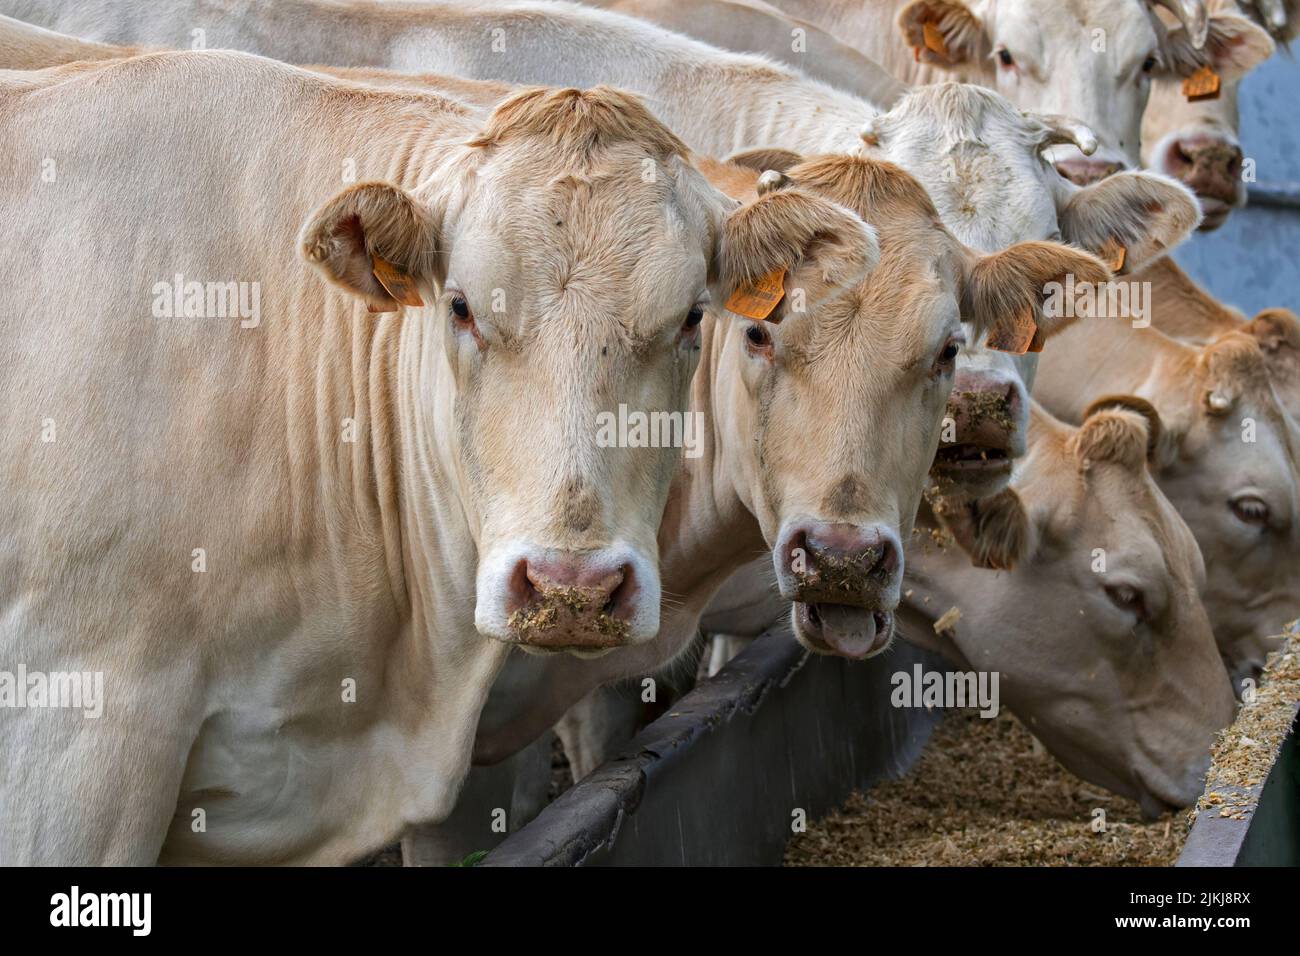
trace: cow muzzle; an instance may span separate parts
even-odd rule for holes
[[[1244,201],[1245,187],[1241,177],[1243,157],[1239,144],[1221,135],[1210,133],[1197,133],[1172,139],[1160,159],[1164,172],[1180,181],[1195,192],[1202,207],[1203,216],[1200,231],[1213,231],[1221,226],[1233,209]]]
[[[983,498],[1000,491],[1010,479],[1014,459],[1025,452],[1028,401],[1023,384],[1017,378],[980,371],[965,373],[959,367],[946,410],[951,421],[951,440],[941,441],[931,472],[943,494],[957,493],[974,498]]]
[[[581,656],[599,656],[615,648],[642,643],[654,637],[658,630],[660,589],[657,568],[630,549],[618,547],[593,551],[573,552],[550,549],[525,548],[496,563],[496,572],[481,576],[475,624],[482,634],[517,645],[525,651],[541,653],[571,653]]]
[[[860,660],[885,650],[894,636],[894,610],[898,604],[903,562],[902,547],[896,533],[888,527],[804,521],[794,523],[782,533],[776,552],[778,585],[784,598],[793,602],[793,630],[800,642],[813,651]]]

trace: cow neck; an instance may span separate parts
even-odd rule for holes
[[[476,542],[461,492],[463,477],[454,461],[454,384],[442,341],[447,323],[438,321],[431,307],[375,316],[360,302],[352,307],[352,369],[350,401],[358,407],[358,422],[369,425],[369,457],[353,470],[354,497],[376,513],[382,532],[384,567],[402,625],[401,635],[386,651],[386,682],[410,732],[423,741],[441,732],[437,751],[456,743],[467,755],[479,707],[510,648],[482,637],[474,628]],[[397,184],[419,197],[422,183],[453,160],[473,126],[451,115],[436,134],[413,123],[405,135],[376,137],[373,130],[359,129],[353,144],[358,181],[380,179]],[[444,704],[456,708],[456,720],[439,717]]]
[[[692,414],[702,414],[704,425],[700,456],[687,458],[665,513],[659,536],[666,588],[680,592],[686,588],[705,586],[720,576],[713,588],[720,587],[726,576],[766,547],[759,524],[748,505],[749,495],[742,486],[746,472],[742,455],[748,451],[737,433],[736,412],[739,396],[736,391],[744,388],[734,364],[735,348],[727,344],[740,333],[737,321],[715,312],[705,324],[701,343],[702,359],[692,382],[690,407]]]
[[[1149,299],[1153,312],[1153,325],[1163,332],[1204,344],[1221,333],[1242,326],[1243,318],[1213,298],[1177,265],[1170,256],[1163,256],[1144,268],[1132,278],[1138,281],[1151,282],[1153,288]]]

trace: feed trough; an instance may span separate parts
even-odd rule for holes
[[[528,825],[502,842],[479,865],[778,865],[794,829],[831,811],[854,790],[906,772],[920,753],[937,720],[937,712],[890,706],[890,676],[919,662],[930,668],[942,666],[931,656],[900,641],[892,651],[863,663],[810,655],[783,628],[765,633],[716,675],[682,698],[670,712],[648,726],[617,756],[562,795]]]

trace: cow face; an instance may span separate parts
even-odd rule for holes
[[[1276,46],[1267,32],[1235,12],[1236,0],[1213,1],[1205,48],[1199,50],[1179,46],[1173,53],[1195,69],[1209,65],[1220,77],[1219,96],[1209,99],[1190,99],[1184,92],[1180,76],[1162,76],[1153,80],[1149,102],[1142,119],[1141,158],[1143,166],[1176,178],[1195,192],[1205,213],[1200,230],[1209,232],[1221,226],[1233,209],[1245,205],[1246,189],[1242,173],[1243,156],[1238,137],[1239,119],[1237,99],[1241,77],[1271,56]]]
[[[1203,0],[1160,0],[1182,21],[1176,29],[1167,30],[1144,0],[962,0],[914,0],[899,13],[899,25],[906,43],[924,60],[942,67],[971,70],[1022,108],[1078,118],[1096,131],[1100,148],[1090,157],[1071,146],[1058,146],[1051,155],[1063,173],[1083,185],[1139,162],[1140,123],[1153,77],[1191,74],[1184,52],[1203,46],[1207,15]]]
[[[1206,578],[1200,552],[1188,527],[1154,482],[1147,464],[1160,424],[1149,404],[1130,397],[1092,411],[1077,430],[1035,410],[1029,452],[1017,466],[1011,489],[992,502],[975,503],[950,519],[962,546],[998,556],[992,564],[1013,570],[996,573],[972,568],[958,557],[921,544],[907,555],[918,572],[918,593],[931,597],[929,608],[960,607],[961,619],[946,635],[970,666],[1000,673],[1000,697],[1066,766],[1083,778],[1139,801],[1148,816],[1189,804],[1199,795],[1213,735],[1233,718],[1233,696],[1199,592]]]
[[[1239,680],[1262,665],[1269,637],[1300,612],[1300,499],[1296,485],[1300,467],[1300,438],[1293,419],[1280,405],[1258,339],[1248,334],[1232,331],[1200,350],[1192,349],[1182,367],[1160,377],[1146,396],[1165,405],[1168,437],[1162,450],[1160,484],[1195,534],[1207,561],[1208,581],[1202,595],[1230,671]]]
[[[1131,270],[1184,240],[1195,226],[1198,214],[1195,200],[1186,189],[1156,174],[1125,172],[1093,186],[1079,187],[1064,181],[1042,154],[1058,143],[1076,143],[1091,150],[1096,139],[1087,127],[1067,120],[1024,113],[993,91],[966,84],[947,83],[917,88],[863,131],[871,153],[898,163],[924,183],[945,224],[960,241],[982,252],[993,252],[1030,239],[1062,239],[1109,258],[1120,244],[1125,248],[1124,271]],[[984,337],[967,328],[969,343],[959,360],[940,450],[933,473],[938,491],[949,498],[985,498],[1006,485],[1012,461],[1024,450],[1029,408],[1028,395],[1037,369],[1038,353],[1018,355],[989,348]]]
[[[735,321],[723,328],[718,342],[720,405],[729,417],[719,431],[730,438],[736,487],[772,547],[780,595],[792,602],[795,634],[810,649],[862,659],[889,644],[902,574],[901,544],[910,529],[936,447],[965,324],[979,334],[1008,326],[1019,315],[1033,315],[1049,335],[1058,320],[1040,314],[1044,283],[1074,269],[1098,280],[1110,274],[1095,257],[1053,243],[1026,243],[983,257],[957,242],[943,226],[921,185],[897,167],[860,157],[836,156],[813,159],[790,168],[775,187],[807,190],[850,208],[879,229],[879,255],[848,256],[840,249],[818,249],[787,271],[784,299],[773,321]]]
[[[478,550],[475,621],[480,633],[533,650],[592,654],[649,640],[658,631],[660,595],[656,534],[674,472],[697,429],[687,415],[688,386],[698,361],[701,318],[711,296],[730,295],[719,266],[765,268],[768,237],[783,235],[761,200],[737,221],[736,203],[715,190],[684,160],[685,148],[631,96],[598,87],[589,91],[524,90],[497,107],[481,135],[444,156],[442,169],[412,194],[388,184],[362,184],[329,201],[308,223],[302,241],[305,254],[326,276],[381,312],[424,301],[428,311],[405,316],[403,363],[422,391],[401,400],[423,435],[405,465],[420,469],[422,455],[435,456],[454,479]],[[832,204],[807,200],[802,211],[814,219]]]

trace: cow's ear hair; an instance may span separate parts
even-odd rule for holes
[[[298,238],[301,255],[331,283],[364,300],[372,312],[391,312],[404,305],[416,306],[424,304],[417,289],[441,283],[436,237],[437,229],[430,209],[401,188],[380,181],[355,184],[332,198],[309,216]]]
[[[803,161],[803,157],[797,152],[776,147],[745,149],[726,158],[725,162],[760,172],[772,170],[784,173]]]
[[[1163,51],[1169,73],[1186,78],[1206,65],[1225,78],[1233,79],[1241,77],[1272,56],[1277,47],[1268,32],[1245,17],[1229,13],[1217,13],[1210,18],[1206,41],[1202,49],[1195,48],[1186,29],[1181,26],[1170,30],[1166,36]]]
[[[797,188],[770,191],[733,211],[723,223],[711,281],[726,301],[737,290],[814,258],[827,282],[844,283],[861,281],[879,262],[880,250],[876,231],[852,211],[829,200]]]
[[[1037,546],[1031,519],[1018,494],[1009,487],[999,492],[985,498],[952,502],[943,501],[935,513],[939,521],[949,531],[975,567],[996,570],[1012,570],[1020,563],[1030,559]]]
[[[914,0],[899,11],[898,24],[906,44],[914,50],[919,60],[942,67],[950,68],[982,60],[989,52],[983,24],[966,3],[959,0]]]
[[[1184,241],[1201,222],[1201,209],[1194,195],[1181,183],[1157,173],[1128,171],[1116,174],[1083,188],[1071,190],[1058,217],[1063,240],[1101,256],[1120,274],[1136,271]]]
[[[988,333],[988,345],[1001,350],[1020,353],[1041,348],[1042,341],[1074,322],[1073,310],[1064,308],[1064,286],[1071,275],[1075,283],[1101,283],[1111,279],[1111,272],[1103,262],[1089,253],[1054,242],[1032,241],[1019,243],[997,253],[972,258],[964,277],[961,305],[963,320],[972,324],[977,333]]]
[[[1288,309],[1282,308],[1270,308],[1259,312],[1244,328],[1259,341],[1260,346],[1266,353],[1273,354],[1286,350],[1300,353],[1300,317]]]

